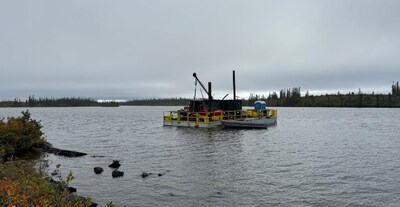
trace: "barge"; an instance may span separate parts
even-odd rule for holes
[[[180,110],[174,111],[163,111],[163,125],[167,126],[188,127],[201,128],[228,127],[253,128],[265,128],[269,126],[277,124],[277,109],[268,109],[264,101],[256,101],[253,108],[244,110],[242,106],[242,100],[236,99],[235,72],[233,70],[233,100],[224,100],[228,94],[221,100],[213,99],[211,92],[211,82],[208,83],[208,91],[194,72],[193,76],[195,79],[195,95],[193,100],[189,102],[189,105]],[[208,96],[208,99],[196,100],[197,83],[199,83],[202,88]]]

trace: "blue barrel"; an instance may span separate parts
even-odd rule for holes
[[[254,109],[257,110],[262,110],[260,111],[266,110],[266,103],[263,101],[256,101],[254,104]]]

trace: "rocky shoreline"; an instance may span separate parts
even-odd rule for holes
[[[43,178],[53,186],[53,187],[61,192],[63,192],[68,191],[69,195],[68,199],[81,201],[84,203],[91,203],[86,207],[95,207],[99,205],[89,199],[84,197],[77,194],[77,188],[69,186],[67,183],[60,181],[54,180],[51,176]],[[53,154],[58,156],[62,156],[71,158],[76,157],[81,157],[87,155],[87,153],[80,152],[76,151],[62,149],[53,147],[51,143],[45,142],[47,143],[39,147],[33,147],[32,150],[39,153],[48,153]],[[58,175],[58,174],[57,170],[50,175],[54,176]]]
[[[87,198],[77,195],[77,189],[68,185],[74,178],[71,171],[66,178],[60,176],[58,168],[58,175],[56,171],[49,175],[47,171],[48,167],[47,161],[36,156],[46,153],[51,153],[58,156],[73,157],[79,157],[87,155],[86,153],[56,148],[46,141],[43,133],[41,129],[42,127],[41,123],[31,118],[29,110],[21,111],[21,115],[17,117],[0,118],[0,202],[1,206],[58,206],[62,207],[67,206],[89,206],[93,207],[98,205]],[[54,179],[48,176],[58,176]]]

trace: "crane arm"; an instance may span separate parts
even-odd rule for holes
[[[193,73],[193,76],[197,81],[203,89],[207,94],[209,97],[213,97],[212,96],[202,83],[198,78],[196,74],[197,73]]]

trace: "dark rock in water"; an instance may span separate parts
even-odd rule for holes
[[[44,145],[35,145],[31,148],[34,150],[38,152],[45,152],[50,153],[61,156],[72,157],[78,157],[88,155],[85,153],[75,151],[59,149],[54,147],[49,143],[45,143]]]
[[[56,170],[55,170],[50,174],[53,176],[55,176],[59,174],[60,173]]]
[[[77,192],[77,189],[73,187],[68,187],[68,191],[71,193],[73,193]]]
[[[99,167],[94,167],[94,170],[95,174],[100,174],[104,171],[103,168]]]
[[[124,174],[124,172],[116,170],[115,169],[112,173],[112,177],[117,178],[118,177],[122,177]]]
[[[114,160],[112,161],[114,162],[107,167],[115,168],[119,168],[121,166],[118,160]]]
[[[170,172],[170,170],[166,170],[166,171],[159,173],[158,174],[159,178],[160,177],[164,175],[169,172]]]
[[[95,158],[100,157],[106,157],[102,155],[92,155],[91,157]]]
[[[40,149],[39,151],[41,151],[54,154],[56,155],[70,157],[78,157],[88,155],[85,153],[75,151],[67,150],[66,150],[50,147],[48,145],[48,147]]]
[[[98,205],[98,204],[94,202],[90,202],[92,203],[87,207],[97,207]]]
[[[57,155],[69,157],[78,157],[83,156],[88,154],[80,152],[79,152],[67,150],[59,150],[58,153],[55,154]]]
[[[156,174],[152,173],[143,172],[141,175],[143,179],[144,178],[151,176],[149,175],[153,175],[154,174],[154,176],[152,177],[156,176],[160,177],[164,175],[168,172],[170,171],[165,171],[167,172],[154,173]]]
[[[152,173],[149,173],[143,172],[141,176],[143,177],[141,178],[145,178],[148,177],[150,175],[152,175]]]
[[[218,192],[213,193],[215,194],[210,195],[210,197],[219,198],[223,198],[224,197],[222,193],[223,192],[216,191]]]

